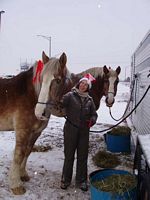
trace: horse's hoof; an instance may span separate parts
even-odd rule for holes
[[[23,186],[19,186],[21,187],[11,188],[11,189],[13,193],[13,194],[17,195],[21,195],[25,193],[26,191],[26,190]]]
[[[30,177],[28,175],[20,177],[23,182],[26,182],[30,180]]]

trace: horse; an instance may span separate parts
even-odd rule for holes
[[[69,72],[70,76],[66,78],[68,79],[67,80],[64,84],[63,80],[59,81],[55,79],[53,82],[52,87],[50,91],[51,92],[52,100],[56,104],[51,108],[51,113],[56,116],[61,117],[65,116],[65,111],[66,110],[61,107],[61,100],[62,96],[71,90],[78,82],[82,77],[89,73],[97,80],[92,83],[92,88],[91,88],[89,93],[90,95],[93,99],[95,104],[96,110],[98,110],[100,106],[100,102],[102,97],[104,96],[106,97],[105,101],[107,107],[112,107],[115,101],[115,97],[117,92],[117,88],[119,81],[119,75],[121,71],[121,67],[119,66],[114,70],[111,68],[109,68],[105,64],[104,67],[96,67],[90,68],[80,73],[76,74]]]
[[[46,103],[50,100],[50,91],[52,82],[54,79],[58,80],[65,79],[67,75],[67,69],[66,65],[67,59],[65,52],[58,58],[48,58],[46,54],[43,51],[42,56],[42,60],[35,63],[28,71],[22,72],[10,79],[0,79],[0,131],[15,131],[16,135],[16,141],[13,160],[10,170],[9,177],[9,184],[11,189],[13,193],[17,195],[23,194],[27,191],[23,185],[23,181],[28,181],[29,177],[26,170],[26,166],[27,160],[31,152],[33,146],[35,142],[42,132],[46,127],[48,123],[48,120],[51,114]]]

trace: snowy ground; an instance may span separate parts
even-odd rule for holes
[[[75,183],[74,179],[75,175],[75,164],[74,167],[74,174],[71,186],[65,191],[60,189],[60,183],[63,164],[64,157],[63,152],[63,125],[65,120],[63,118],[59,118],[52,116],[49,122],[48,126],[43,132],[41,136],[37,139],[36,145],[42,145],[46,146],[50,145],[52,149],[46,152],[32,152],[30,156],[28,161],[27,166],[28,171],[31,178],[30,181],[25,183],[25,186],[27,190],[24,195],[18,196],[13,195],[9,188],[8,181],[8,174],[12,159],[14,146],[15,146],[15,136],[14,132],[0,132],[0,199],[7,200],[64,200],[77,200],[90,199],[90,190],[87,192],[83,192],[79,189],[75,187]],[[118,91],[115,103],[112,110],[113,116],[119,119],[122,115],[127,103],[129,96],[129,86],[124,83],[119,83]],[[106,148],[103,137],[103,133],[90,133],[89,155],[88,164],[88,168],[89,174],[98,168],[94,165],[92,161],[92,157],[98,150]],[[105,104],[104,100],[102,100],[100,108],[98,111],[98,115],[99,115],[97,123],[92,129],[97,131],[102,130],[107,128],[111,125],[116,123],[109,115],[108,109]],[[132,155],[120,156],[122,164],[116,168],[120,169],[125,169],[132,172]]]

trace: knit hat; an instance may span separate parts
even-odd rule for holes
[[[96,81],[96,79],[89,73],[87,74],[85,74],[84,77],[79,80],[79,84],[81,81],[85,81],[83,80],[87,81],[88,86],[89,84],[89,88],[90,90],[92,86],[92,82]]]

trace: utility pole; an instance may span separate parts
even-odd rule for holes
[[[5,11],[1,10],[0,13],[0,32],[1,30],[1,15],[5,13]]]
[[[36,36],[44,37],[43,38],[48,40],[49,42],[49,58],[51,58],[51,36],[39,35]]]

